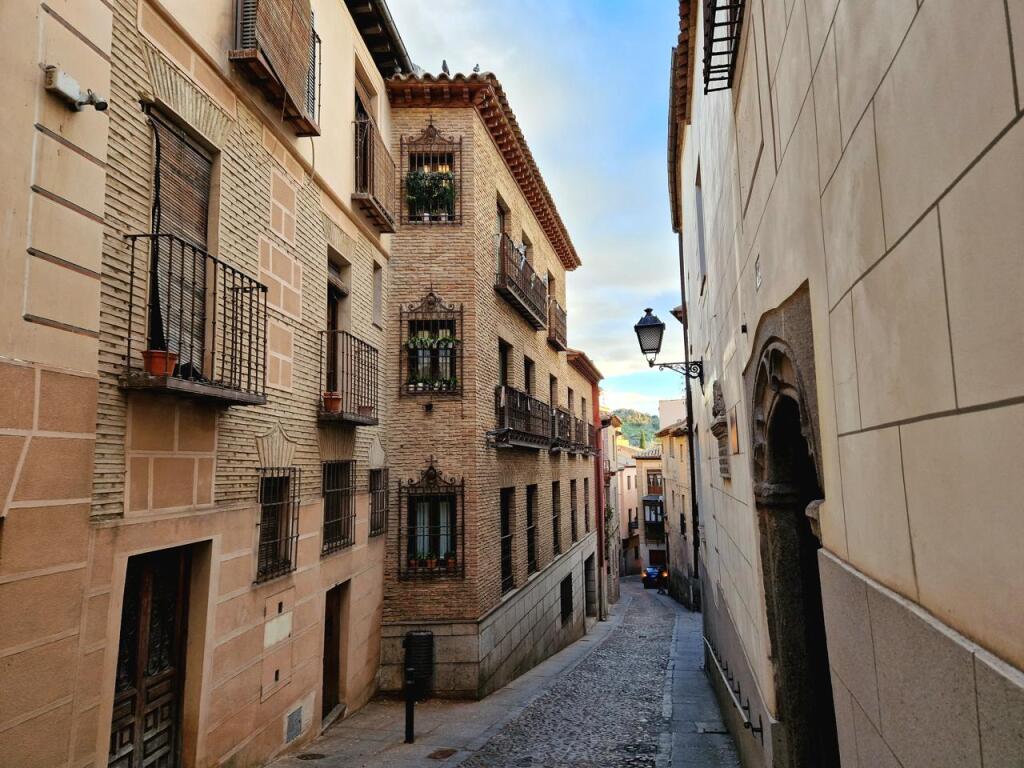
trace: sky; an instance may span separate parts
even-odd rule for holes
[[[682,328],[668,312],[680,302],[677,247],[670,223],[666,163],[667,120],[670,54],[678,32],[678,4],[669,0],[388,0],[389,8],[413,61],[429,73],[440,73],[443,58],[452,73],[471,71],[476,64],[498,77],[584,266],[567,276],[569,346],[585,351],[603,373],[602,405],[657,413],[657,400],[681,397],[683,381],[678,373],[650,369],[639,351],[633,326],[649,305],[667,325],[661,360],[677,361],[683,358]]]

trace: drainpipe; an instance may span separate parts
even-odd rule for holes
[[[601,426],[599,396],[599,383],[592,382],[592,422],[597,430],[596,453],[593,476],[595,511],[595,529],[598,537],[597,548],[597,583],[598,617],[599,621],[604,621],[607,617],[605,608],[604,593],[605,566],[604,557],[605,538],[604,527],[604,515],[605,503],[603,477],[603,443]]]
[[[699,507],[697,497],[697,492],[693,437],[693,412],[691,394],[691,379],[686,375],[685,379],[686,411],[687,423],[686,428],[688,460],[691,493],[690,493],[693,524],[691,534],[693,541],[693,562],[694,576],[699,578],[699,548],[700,544],[699,533]],[[677,235],[680,272],[681,301],[683,309],[681,322],[683,326],[684,346],[684,361],[688,366],[690,359],[690,353],[688,335],[688,319],[684,278],[685,272],[683,260],[683,240],[681,227]]]

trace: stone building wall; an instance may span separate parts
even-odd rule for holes
[[[692,358],[704,359],[705,387],[694,403],[707,631],[750,703],[750,717],[767,728],[761,740],[734,721],[747,765],[787,765],[788,722],[780,722],[779,657],[766,603],[765,522],[772,516],[757,505],[766,418],[755,385],[768,343],[804,350],[798,372],[786,354],[769,359],[778,382],[800,381],[802,415],[825,503],[815,508],[822,544],[819,569],[842,765],[1015,765],[1022,757],[1019,723],[1024,700],[1024,615],[1019,598],[1021,518],[1014,462],[1024,451],[1021,435],[1021,257],[1022,142],[1020,76],[1024,16],[997,0],[964,5],[946,0],[876,4],[839,0],[801,2],[748,4],[733,89],[704,96],[699,63],[703,23],[696,3],[690,33],[692,68],[690,122],[680,122],[676,180],[681,191],[682,265]],[[727,455],[728,477],[720,470],[712,384],[719,384],[738,450]],[[698,178],[703,206],[702,227],[697,206]]]

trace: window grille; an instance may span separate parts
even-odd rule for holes
[[[432,458],[427,468],[418,479],[399,483],[399,518],[398,523],[399,577],[403,579],[451,575],[461,577],[465,575],[464,552],[464,480],[445,477],[435,466]]]
[[[578,542],[578,523],[577,518],[578,514],[577,501],[577,483],[576,479],[570,479],[570,513],[571,531],[572,543]]]
[[[353,545],[355,541],[355,527],[356,519],[354,497],[354,469],[352,461],[331,461],[322,463],[322,488],[324,503],[322,554],[325,555]]]
[[[589,478],[584,478],[583,483],[583,497],[584,515],[585,531],[589,534],[590,528],[590,489]]]
[[[375,536],[380,535],[386,532],[389,507],[388,469],[374,469],[369,471],[370,501],[370,521],[369,536]]]
[[[560,519],[561,515],[560,496],[560,482],[555,480],[552,484],[552,525],[553,547],[553,555],[557,556],[561,554],[561,538]]]
[[[528,573],[533,573],[537,571],[536,540],[536,507],[537,485],[529,485],[526,489],[526,499],[527,559]]]
[[[430,122],[418,136],[400,138],[400,179],[401,219],[404,224],[457,224],[462,222],[462,139],[445,136]]]
[[[260,517],[256,583],[264,582],[295,570],[296,566],[298,531],[300,470],[295,467],[261,468],[259,472],[259,502],[261,510]]]
[[[400,353],[400,394],[405,395],[430,394],[462,394],[463,330],[463,306],[446,303],[434,291],[429,291],[420,302],[402,305],[400,309],[401,348]]]
[[[705,94],[712,92],[731,88],[735,72],[745,6],[745,0],[703,0],[704,36],[704,51],[703,70]]]
[[[501,571],[501,591],[503,595],[515,587],[515,583],[513,568],[512,531],[513,509],[515,496],[513,488],[502,488],[500,492],[500,524],[501,530],[500,549]]]

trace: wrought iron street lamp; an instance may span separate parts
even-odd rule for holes
[[[704,376],[702,360],[679,362],[656,363],[656,357],[660,352],[665,328],[665,324],[654,314],[652,308],[645,308],[645,314],[634,327],[641,350],[651,367],[657,366],[659,370],[670,369],[691,379],[698,379],[703,393]]]

